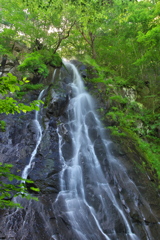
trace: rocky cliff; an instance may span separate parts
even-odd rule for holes
[[[66,110],[69,100],[68,95],[71,94],[67,84],[72,81],[69,75],[63,74],[64,69],[59,76],[59,70],[57,70],[55,80],[49,84],[42,97],[44,104],[40,110],[40,123],[42,127],[43,136],[28,176],[28,178],[34,180],[34,185],[40,189],[39,193],[30,193],[39,197],[39,201],[21,199],[20,197],[12,199],[21,203],[24,209],[6,209],[0,210],[0,239],[25,240],[49,240],[53,239],[56,240],[60,239],[61,232],[65,232],[69,237],[70,231],[70,227],[65,219],[61,219],[61,227],[57,227],[56,218],[56,210],[54,205],[54,201],[59,191],[59,173],[63,167],[59,155],[59,143],[57,130],[57,126],[61,125],[60,129],[61,135],[65,140],[66,144],[64,149],[66,157],[70,155],[71,149],[69,134],[64,126],[66,122]],[[160,222],[160,203],[158,193],[151,180],[146,174],[139,169],[137,163],[143,161],[143,158],[137,150],[131,139],[128,138],[121,142],[113,139],[114,143],[111,146],[111,151],[115,157],[121,161],[126,168],[129,176],[136,184],[141,194],[148,203],[155,216],[154,218],[149,212],[145,212],[145,222],[146,226],[150,226],[153,238],[147,238],[142,228],[144,222],[135,212],[129,199],[127,199],[127,194],[125,200],[131,209],[131,218],[139,230],[141,239],[147,240],[148,239],[159,240],[160,236],[158,222]],[[31,112],[32,113],[9,115],[2,115],[1,119],[5,120],[7,124],[6,131],[1,133],[0,140],[0,156],[1,162],[9,163],[13,164],[13,173],[21,175],[22,171],[28,162],[36,144],[36,132],[34,119],[35,113]],[[103,155],[103,149],[100,142],[97,146],[97,154]],[[39,91],[33,91],[31,99],[38,99]],[[85,78],[86,73],[84,66],[79,65],[80,71]],[[107,166],[103,160],[102,168],[107,176]],[[95,138],[94,130],[91,129],[91,136]],[[66,235],[66,239],[74,240],[71,235],[69,239]],[[119,227],[119,232],[123,232],[123,228]],[[142,209],[144,204],[139,203]],[[124,208],[126,207],[124,202]]]

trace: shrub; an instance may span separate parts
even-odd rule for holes
[[[32,73],[37,73],[45,77],[47,77],[49,73],[48,69],[46,65],[43,60],[43,56],[37,52],[35,52],[30,54],[29,54],[25,60],[24,60],[22,64],[19,65],[18,70],[23,72],[28,71]]]

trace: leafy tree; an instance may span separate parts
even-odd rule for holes
[[[54,54],[60,46],[61,42],[68,37],[71,30],[74,24],[74,19],[73,14],[70,13],[74,10],[67,2],[61,0],[55,1],[51,1],[49,2],[44,0],[40,1],[27,1],[17,0],[19,1],[14,0],[10,2],[6,2],[5,0],[2,0],[2,7],[1,11],[2,13],[1,22],[4,28],[1,34],[2,38],[5,40],[3,44],[5,44],[6,38],[12,39],[12,43],[16,40],[22,41],[28,45],[32,49],[36,48],[37,40],[41,42],[44,46],[50,49],[54,49]],[[11,10],[13,5],[14,5],[14,11]],[[70,17],[70,21],[68,21],[68,17]],[[7,27],[9,22],[9,29]],[[7,26],[5,25],[7,21]]]

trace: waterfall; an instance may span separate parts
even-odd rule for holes
[[[37,152],[38,147],[41,142],[42,138],[42,130],[41,126],[39,122],[39,111],[35,111],[35,115],[34,124],[36,135],[36,145],[31,155],[29,162],[25,167],[22,173],[22,177],[23,179],[27,179],[27,178],[29,171],[32,167],[33,161]],[[42,90],[39,95],[38,100],[41,100],[44,90]],[[40,105],[39,106],[40,108]]]
[[[39,201],[29,200],[18,195],[12,199],[15,203],[19,203],[23,208],[4,209],[0,211],[0,239],[31,240],[124,240],[159,240],[160,218],[158,197],[158,193],[145,174],[138,169],[135,162],[139,162],[143,160],[135,149],[130,149],[135,145],[130,142],[124,148],[124,152],[111,141],[108,131],[101,122],[98,115],[95,110],[96,106],[95,101],[86,90],[86,88],[76,67],[70,63],[64,63],[65,66],[60,69],[55,70],[50,80],[50,84],[46,90],[41,92],[38,99],[44,99],[46,95],[45,107],[35,112],[34,119],[32,113],[22,115],[6,116],[7,124],[7,130],[1,133],[0,150],[0,157],[7,163],[14,163],[14,167],[13,172],[20,171],[27,158],[28,160],[27,165],[22,171],[22,177],[25,179],[29,178],[34,182],[34,186],[41,190],[37,193],[33,193],[33,197],[36,196]],[[74,63],[81,67],[76,60]]]
[[[91,96],[85,90],[84,84],[78,71],[74,65],[70,63],[65,63],[68,70],[68,74],[72,75],[73,82],[68,84],[70,99],[66,116],[67,120],[65,124],[59,124],[58,128],[60,160],[63,166],[59,176],[60,182],[60,191],[54,204],[54,208],[56,213],[57,225],[59,227],[64,223],[66,227],[63,231],[59,230],[61,234],[60,240],[112,240],[140,240],[137,229],[130,216],[130,203],[138,217],[143,215],[139,207],[139,201],[147,210],[149,214],[153,214],[145,201],[141,196],[137,188],[133,182],[129,177],[121,162],[112,155],[111,148],[112,142],[108,140],[103,127],[94,109],[94,102]],[[148,240],[152,238],[145,224],[142,224]],[[145,223],[145,216],[143,216],[144,221]]]

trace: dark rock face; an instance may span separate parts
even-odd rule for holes
[[[54,212],[52,205],[59,190],[59,173],[62,167],[59,158],[59,149],[57,129],[57,124],[61,121],[59,117],[62,117],[68,102],[67,95],[57,94],[53,96],[47,108],[41,109],[41,117],[39,120],[43,129],[42,140],[39,146],[35,157],[32,164],[32,167],[29,172],[28,178],[34,181],[34,187],[38,187],[41,192],[35,195],[39,198],[38,202],[31,200],[25,200],[18,197],[12,200],[22,204],[23,209],[0,210],[1,217],[0,224],[0,239],[13,239],[17,240],[26,239],[45,239],[55,239],[51,236],[57,234]],[[7,127],[6,132],[2,132],[0,139],[1,150],[0,152],[1,162],[13,164],[13,173],[21,176],[23,170],[29,161],[36,144],[37,139],[35,121],[35,112],[24,114],[17,114],[8,116],[2,115],[1,118],[7,122]],[[26,184],[29,190],[30,185]]]
[[[73,145],[68,128],[66,114],[66,109],[68,104],[69,98],[72,94],[66,85],[71,82],[71,77],[66,76],[62,85],[66,91],[60,89],[54,94],[51,95],[50,101],[47,107],[41,110],[42,119],[40,119],[41,125],[43,129],[43,133],[42,140],[39,146],[30,171],[28,177],[34,181],[34,185],[40,189],[40,193],[36,194],[39,198],[38,202],[31,200],[26,200],[19,197],[13,200],[22,203],[23,209],[18,209],[0,210],[0,239],[25,240],[77,240],[72,231],[70,223],[63,216],[59,216],[58,225],[57,224],[56,215],[58,211],[55,207],[54,202],[60,189],[59,176],[61,170],[63,166],[60,160],[59,153],[59,140],[57,131],[57,127],[60,123],[59,132],[63,140],[64,144],[61,150],[66,159],[71,159]],[[146,210],[140,196],[137,198],[137,204],[144,214],[144,216],[139,215],[132,205],[131,199],[135,197],[131,189],[124,184],[126,178],[121,179],[117,168],[108,164],[106,160],[106,152],[97,130],[94,126],[94,116],[90,112],[85,119],[86,123],[89,127],[89,136],[94,145],[95,153],[98,157],[104,173],[109,182],[112,186],[114,190],[115,196],[124,202],[124,209],[128,212],[128,205],[131,211],[130,216],[131,220],[139,233],[141,240],[159,240],[160,236],[158,222],[160,222],[160,205],[158,193],[147,176],[137,168],[135,162],[142,158],[136,150],[131,141],[129,144],[131,151],[125,146],[121,146],[120,143],[116,144],[110,143],[109,147],[116,158],[125,166],[130,177],[136,184],[141,194],[148,203],[153,212],[155,217]],[[7,121],[7,128],[6,132],[2,132],[0,136],[0,161],[13,164],[13,173],[21,175],[24,168],[29,161],[36,144],[36,135],[34,121],[35,114],[33,112],[25,114],[17,114],[13,116],[8,116],[2,115],[1,118]],[[113,240],[124,240],[123,235],[126,230],[122,223],[118,222],[118,218],[112,209],[110,209],[117,220],[114,226],[118,235],[118,239],[116,239],[111,232],[109,237]],[[102,211],[99,216],[103,224],[103,228],[107,233],[113,228],[112,223],[106,226]],[[88,195],[92,195],[93,190],[93,186],[87,184],[87,168],[84,167],[86,187]],[[152,239],[144,233],[142,218],[145,218],[146,229],[150,225]],[[95,239],[95,234],[103,240],[104,238],[101,233],[91,232],[87,239]],[[80,64],[83,76],[85,77],[85,67]],[[96,197],[93,197],[89,200],[96,205]],[[114,167],[114,173],[116,179],[111,175]],[[63,214],[63,206],[59,206]]]
[[[57,117],[61,116],[64,111],[66,107],[66,105],[68,101],[68,96],[63,94],[61,97],[61,95],[57,97],[55,98],[57,99],[55,99],[49,103],[49,105],[47,109],[47,114],[49,115],[53,115]]]

